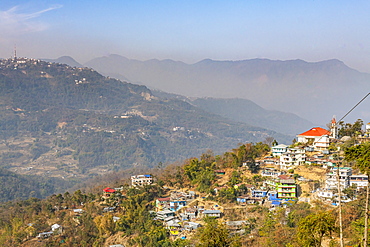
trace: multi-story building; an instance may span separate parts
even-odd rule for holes
[[[284,144],[280,144],[272,147],[271,146],[272,154],[274,157],[279,156],[280,156],[284,153],[287,152],[288,146]]]
[[[153,179],[151,175],[134,175],[136,176],[131,176],[131,178],[132,186],[136,187],[137,186],[149,185],[153,183]]]
[[[359,175],[351,175],[349,179],[350,179],[349,183],[350,186],[355,185],[357,186],[357,189],[364,188],[366,188],[368,185],[368,176],[363,174]]]
[[[340,185],[341,190],[345,189],[345,188],[349,187],[350,183],[350,177],[352,174],[352,168],[348,167],[340,167],[338,172],[338,167],[333,167],[326,175],[326,183],[325,188],[329,190],[338,189],[338,180]],[[338,177],[339,174],[339,179]]]
[[[325,150],[329,147],[331,132],[320,127],[314,127],[316,128],[311,128],[311,129],[298,135],[297,134],[298,142],[299,142],[307,144],[311,146],[316,150]]]
[[[288,148],[287,151],[280,156],[280,162],[279,160],[280,169],[286,170],[299,165],[304,164],[306,160],[306,156],[305,152],[306,152],[304,149]]]
[[[281,199],[295,199],[296,197],[296,187],[295,180],[292,178],[286,175],[280,175],[278,178],[276,185],[277,191],[277,197]]]

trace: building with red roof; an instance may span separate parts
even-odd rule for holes
[[[113,193],[117,191],[111,188],[107,187],[108,188],[103,189],[103,191],[109,193]]]
[[[116,190],[109,187],[105,187],[107,188],[103,189],[104,194],[103,195],[104,198],[107,198],[111,196],[111,194],[115,193],[116,191]]]
[[[329,146],[331,131],[324,129],[320,127],[314,127],[309,130],[298,135],[297,134],[298,142],[299,142],[308,144],[312,146],[317,150],[326,150]]]

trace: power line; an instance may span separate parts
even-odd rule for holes
[[[353,107],[337,122],[336,123],[334,127],[336,128],[341,121],[348,115],[360,104],[370,95],[370,91],[369,94],[368,92],[366,96],[365,96]],[[324,135],[320,137],[316,142],[319,142],[324,136]]]
[[[360,104],[370,95],[370,92],[365,96],[353,107],[337,122],[339,123],[341,121],[348,115]]]

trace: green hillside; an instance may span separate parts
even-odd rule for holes
[[[208,149],[212,149],[216,154],[229,149],[239,143],[264,141],[266,137],[271,136],[278,140],[289,141],[289,137],[261,128],[233,122],[195,107],[181,100],[173,99],[163,99],[153,96],[150,90],[143,86],[136,85],[105,77],[93,70],[86,68],[77,68],[62,64],[52,63],[31,59],[23,59],[11,60],[0,60],[0,166],[18,174],[44,176],[50,178],[61,178],[67,181],[77,179],[84,180],[93,176],[132,167],[141,166],[154,167],[160,162],[167,164],[193,156],[198,156]]]

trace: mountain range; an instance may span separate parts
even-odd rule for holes
[[[180,99],[209,112],[211,112],[230,119],[234,121],[246,123],[253,126],[258,126],[264,128],[273,130],[287,135],[294,136],[298,133],[300,133],[306,129],[312,127],[313,123],[294,114],[275,110],[267,110],[250,100],[241,98],[219,98],[203,97],[199,98],[195,97],[188,97],[183,95],[170,93],[160,90],[153,89],[152,92],[159,97],[172,98]],[[50,62],[65,63],[71,66],[84,67],[84,65],[80,64],[70,57],[65,56],[57,59],[45,59]],[[104,74],[123,80],[128,80],[127,77],[117,73],[110,72]],[[113,66],[124,66],[117,61],[118,64]],[[105,71],[99,67],[98,65],[98,70]],[[172,63],[169,59],[168,63]],[[85,65],[88,66],[89,62]],[[122,58],[119,55],[118,58]],[[102,63],[106,63],[103,60]]]
[[[93,59],[83,65],[95,69],[104,75],[147,86],[149,88],[182,95],[189,97],[238,98],[251,100],[260,106],[266,109],[293,113],[318,125],[325,126],[334,115],[341,117],[364,96],[370,91],[370,74],[362,73],[346,66],[343,62],[336,59],[317,62],[307,62],[299,59],[286,61],[263,59],[255,59],[236,61],[217,61],[208,59],[192,64],[187,64],[179,61],[154,59],[145,61],[130,59],[117,55],[111,55]],[[370,113],[367,106],[360,106],[353,119],[369,117]]]
[[[152,90],[153,94],[159,97],[166,98],[174,98],[183,100],[191,104],[204,110],[238,122],[246,123],[253,126],[253,125],[272,130],[291,136],[295,136],[303,131],[312,127],[313,123],[300,117],[295,114],[278,111],[268,110],[265,109],[251,101],[246,99],[236,98],[213,98],[207,97],[201,98],[187,97],[179,95],[167,93],[162,91]]]

